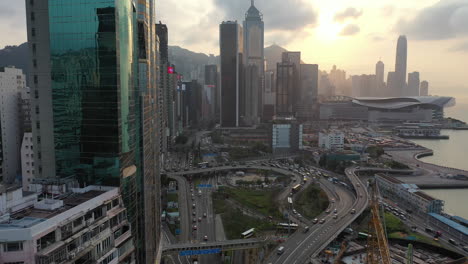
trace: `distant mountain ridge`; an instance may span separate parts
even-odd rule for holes
[[[169,60],[175,65],[176,71],[184,76],[184,80],[198,79],[202,80],[204,77],[204,66],[210,64],[215,64],[219,65],[219,56],[203,54],[191,51],[178,46],[169,46]],[[3,49],[0,50],[0,67],[9,66],[14,66],[23,70],[28,75],[28,46],[26,42],[18,46],[7,46]],[[264,51],[267,62],[267,69],[273,70],[276,69],[276,63],[281,61],[281,54],[287,50],[277,45],[271,45],[273,46],[266,47]]]
[[[25,74],[29,73],[28,72],[28,62],[29,54],[28,47],[27,43],[24,43],[18,46],[7,46],[3,49],[0,50],[0,67],[10,66],[14,66],[17,68],[22,69]]]

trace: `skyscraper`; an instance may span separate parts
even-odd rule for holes
[[[244,60],[246,67],[245,90],[246,91],[245,114],[244,118],[247,125],[253,125],[258,123],[262,115],[264,99],[264,74],[265,70],[264,65],[264,22],[261,14],[254,4],[254,0],[252,0],[250,7],[245,15],[245,19],[243,23],[244,27]]]
[[[407,93],[403,95],[406,96],[419,96],[420,90],[419,92],[420,86],[420,81],[419,72],[408,73],[408,86]]]
[[[429,83],[426,81],[422,81],[420,85],[420,96],[428,96],[429,94]]]
[[[64,178],[75,177],[81,185],[104,185],[120,187],[135,241],[137,263],[155,263],[158,253],[160,237],[160,189],[158,167],[158,152],[157,89],[157,47],[154,16],[155,9],[154,0],[142,0],[136,6],[132,0],[90,0],[85,2],[62,0],[36,0],[26,2],[31,79],[33,132],[35,157],[35,177],[44,181],[51,180],[58,182]]]
[[[275,112],[277,116],[285,117],[294,116],[293,108],[294,96],[294,89],[297,88],[296,75],[296,68],[294,64],[290,62],[282,62],[277,64],[277,71],[276,94],[276,107]]]
[[[301,79],[298,105],[297,114],[297,119],[305,121],[310,121],[317,117],[315,114],[317,112],[318,96],[319,70],[318,64],[300,64],[300,72]]]
[[[401,36],[398,38],[396,58],[395,73],[395,87],[391,88],[396,90],[396,92],[397,96],[401,96],[405,94],[406,85],[407,63],[407,41],[406,36]]]
[[[387,88],[385,94],[385,96],[396,97],[400,96],[400,92],[395,89],[396,85],[396,73],[394,72],[388,72],[387,81]]]
[[[210,111],[213,116],[212,117],[215,121],[219,120],[219,113],[220,103],[218,80],[218,70],[217,65],[205,65],[205,89],[211,90],[212,94],[210,99]]]
[[[385,96],[385,83],[384,79],[385,71],[384,73],[385,66],[383,62],[382,61],[378,61],[376,65],[376,83],[377,81],[376,94],[379,96]]]
[[[170,121],[172,120],[169,116],[172,112],[172,108],[171,91],[169,83],[169,78],[170,74],[173,74],[173,69],[170,65],[168,54],[168,27],[160,22],[156,26],[156,33],[159,43],[159,68],[158,91],[159,105],[158,103],[159,129],[159,144],[160,158],[161,166],[164,162],[165,156],[168,150],[168,146],[172,141],[170,128],[171,126]]]
[[[242,111],[244,106],[241,98],[244,98],[243,79],[244,72],[243,61],[243,34],[242,27],[235,21],[229,21],[220,23],[220,60],[221,67],[220,71],[221,79],[221,127],[236,127],[240,126],[240,120]]]
[[[289,73],[286,75],[281,76],[281,78],[288,78],[292,78],[291,82],[291,86],[287,85],[288,97],[288,101],[291,108],[290,115],[295,116],[297,112],[299,105],[300,101],[301,83],[301,52],[283,52],[282,55],[282,63],[281,61],[282,66],[289,65],[292,67],[292,73],[291,77],[289,77]],[[277,93],[280,88],[284,91],[285,86],[279,87],[279,83],[277,80]],[[276,77],[280,79],[280,72],[279,70]],[[288,84],[289,80],[285,84],[284,82],[280,85]],[[287,72],[282,71],[283,74]],[[285,79],[281,80],[285,81]]]

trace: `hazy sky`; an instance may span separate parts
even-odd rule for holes
[[[468,68],[468,0],[353,0],[330,0],[326,1],[298,0],[256,0],[256,5],[263,14],[266,28],[266,46],[275,43],[290,50],[302,51],[303,60],[308,63],[316,63],[320,65],[321,70],[329,70],[334,64],[352,74],[369,74],[375,72],[375,63],[381,58],[385,65],[385,72],[394,71],[396,43],[399,34],[406,34],[408,39],[408,72],[420,71],[421,79],[430,81],[432,94],[455,96],[468,99],[468,86],[467,82]],[[170,44],[200,52],[218,54],[219,23],[224,20],[243,20],[244,15],[250,4],[249,0],[158,0],[158,19],[168,25]],[[0,0],[0,46],[23,43],[26,39],[25,28],[24,0]]]

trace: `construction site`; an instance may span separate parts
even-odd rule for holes
[[[379,194],[377,186],[374,181],[369,187],[370,194],[369,215],[362,220],[367,224],[366,233],[362,232],[358,233],[349,228],[325,249],[319,256],[319,263],[340,264],[468,264],[468,259],[458,252],[454,252],[446,248],[422,242],[399,239],[388,239],[386,229],[385,222],[382,217],[384,213],[379,204]]]

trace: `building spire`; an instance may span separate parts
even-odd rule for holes
[[[251,0],[251,6],[254,6],[254,0]]]

